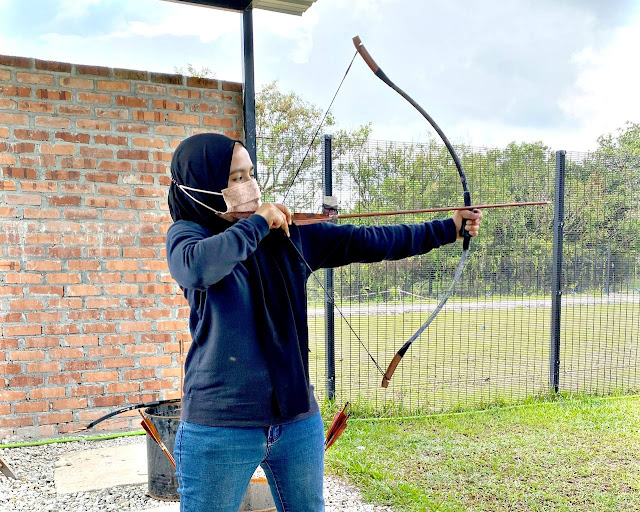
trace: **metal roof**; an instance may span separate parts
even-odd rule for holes
[[[260,9],[295,15],[301,15],[317,0],[166,0],[168,1],[229,10],[241,12],[250,7],[256,9]]]

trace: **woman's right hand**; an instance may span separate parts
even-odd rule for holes
[[[285,232],[287,236],[290,236],[289,227],[291,223],[291,213],[289,209],[282,204],[276,203],[263,203],[254,213],[263,217],[267,222],[270,229],[282,228]]]

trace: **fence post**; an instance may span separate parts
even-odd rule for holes
[[[556,151],[556,173],[554,207],[552,281],[551,339],[550,362],[550,387],[556,394],[559,390],[560,347],[561,325],[561,312],[563,245],[564,207],[565,171],[566,159],[566,150]]]
[[[325,271],[325,340],[326,362],[326,393],[327,399],[332,400],[335,398],[335,342],[334,303],[334,270],[328,267]],[[322,140],[323,191],[325,198],[332,196],[332,172],[331,135],[324,134]]]

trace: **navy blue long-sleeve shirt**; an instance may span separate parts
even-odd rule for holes
[[[257,339],[266,326],[258,325],[254,313],[255,287],[261,284],[241,263],[256,251],[270,249],[260,242],[272,235],[264,218],[255,214],[235,223],[221,233],[214,234],[197,223],[179,220],[168,229],[166,245],[170,273],[182,289],[190,307],[189,325],[193,342],[185,362],[185,378],[182,405],[182,420],[209,426],[269,426],[306,418],[317,412],[318,408],[308,377],[308,359],[303,360],[308,380],[299,384],[308,388],[311,404],[309,410],[293,417],[281,417],[274,406],[274,391],[263,351]],[[359,226],[324,223],[290,227],[291,239],[314,271],[320,268],[336,267],[356,262],[373,262],[399,259],[424,253],[456,240],[456,228],[452,219],[421,224],[385,226]],[[301,353],[306,354],[308,349],[305,286],[310,273],[295,251],[278,252],[278,258],[290,258],[289,275],[283,276],[292,283],[287,298],[295,319]],[[267,292],[263,300],[270,301]],[[282,272],[281,268],[272,271]]]

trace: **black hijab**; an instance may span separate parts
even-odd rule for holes
[[[308,340],[305,287],[306,275],[303,264],[281,229],[270,232],[259,244],[257,250],[241,263],[247,269],[260,345],[266,361],[274,390],[275,414],[287,418],[309,411]],[[185,220],[198,223],[214,234],[220,233],[233,224],[194,201],[178,188],[177,184],[210,191],[218,192],[227,187],[234,145],[241,142],[219,134],[205,134],[193,135],[181,142],[174,152],[171,165],[172,182],[170,186],[168,199],[171,216],[174,221]],[[222,196],[188,191],[192,196],[218,211],[227,211]],[[291,229],[292,241],[299,245],[299,235],[296,229]]]

